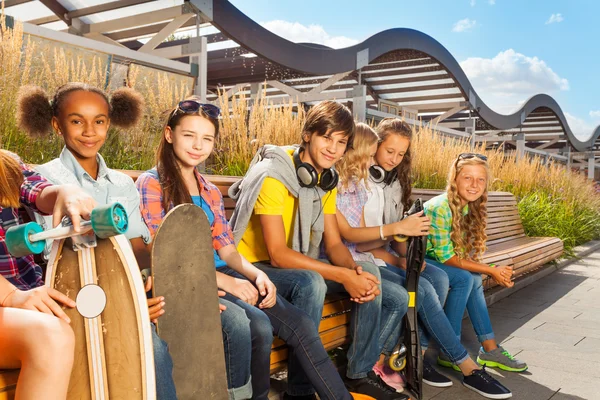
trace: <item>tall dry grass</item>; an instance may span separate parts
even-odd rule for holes
[[[273,106],[261,95],[249,108],[251,100],[244,96],[237,96],[229,98],[222,92],[218,100],[224,115],[221,120],[219,137],[216,144],[211,171],[216,174],[227,175],[244,175],[257,149],[264,144],[287,145],[300,142],[301,129],[305,116],[304,108],[300,107],[296,111],[291,101],[280,106]]]
[[[62,139],[50,133],[43,138],[31,138],[17,128],[15,119],[17,94],[20,86],[30,84],[41,86],[50,94],[63,84],[76,81],[92,85],[108,92],[125,84],[141,92],[146,100],[146,111],[144,119],[138,127],[127,130],[111,129],[101,153],[111,167],[121,169],[147,169],[153,166],[155,149],[162,132],[166,111],[192,91],[193,78],[180,76],[133,64],[125,65],[111,63],[108,55],[24,34],[21,23],[17,21],[12,29],[7,28],[3,17],[0,27],[2,39],[0,43],[0,59],[2,67],[0,71],[0,146],[17,153],[28,163],[44,163],[58,156],[63,146]]]

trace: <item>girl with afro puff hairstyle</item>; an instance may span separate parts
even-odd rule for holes
[[[114,91],[110,97],[100,89],[83,83],[69,83],[58,88],[51,100],[42,88],[35,86],[25,86],[20,89],[18,99],[17,121],[21,129],[33,136],[41,136],[53,131],[63,138],[65,145],[59,158],[37,167],[37,171],[53,184],[71,184],[79,186],[101,205],[119,202],[128,210],[129,227],[126,235],[130,240],[139,263],[146,266],[148,252],[146,246],[152,239],[140,213],[140,198],[132,179],[123,173],[109,169],[99,151],[105,142],[111,125],[126,129],[135,126],[143,114],[144,102],[140,94],[130,88],[121,88]],[[172,376],[172,361],[165,342],[157,335],[153,325],[153,337],[157,392],[158,399],[177,399]],[[163,297],[148,299],[150,318],[153,323],[163,314],[165,302]],[[49,229],[51,220],[36,214],[36,220]],[[146,290],[150,290],[152,282],[148,279]]]

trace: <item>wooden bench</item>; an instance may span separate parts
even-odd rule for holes
[[[509,192],[490,192],[488,199],[488,224],[487,228],[488,240],[488,249],[484,255],[484,262],[513,266],[516,277],[530,272],[548,262],[559,258],[563,252],[563,242],[557,238],[535,238],[526,236],[518,211],[516,198]],[[340,295],[331,295],[326,297],[319,333],[325,348],[329,350],[349,342],[349,314],[351,303],[347,297]],[[234,177],[210,176],[210,181],[218,187],[223,195],[227,215],[229,219],[235,207],[235,203],[228,195],[229,186],[240,178]],[[275,338],[271,354],[271,374],[285,368],[288,352],[287,347],[282,340]],[[13,399],[18,371],[0,371],[0,400]],[[421,198],[425,201],[442,193],[438,190],[413,189],[413,199]],[[139,175],[140,171],[124,171],[135,180]],[[497,285],[492,279],[486,279],[486,289]]]
[[[490,192],[488,196],[487,213],[487,249],[483,256],[483,262],[488,264],[505,265],[512,266],[516,277],[526,274],[540,267],[548,262],[558,259],[562,256],[564,248],[563,242],[559,238],[549,237],[526,237],[521,219],[518,212],[517,201],[513,194],[506,192]],[[412,198],[420,197],[425,201],[442,193],[438,190],[414,189]],[[493,279],[485,279],[485,288],[490,288],[497,285]]]

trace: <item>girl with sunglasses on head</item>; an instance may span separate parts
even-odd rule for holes
[[[453,161],[449,172],[446,192],[426,202],[424,206],[427,215],[431,218],[432,224],[427,247],[427,263],[434,265],[446,272],[449,278],[450,290],[446,300],[445,311],[456,335],[460,338],[462,317],[466,308],[478,338],[482,345],[477,360],[479,364],[491,367],[497,367],[506,371],[521,372],[527,370],[527,364],[514,358],[511,354],[496,343],[483,291],[482,274],[488,275],[501,286],[510,287],[514,285],[512,281],[513,269],[508,266],[487,265],[480,261],[486,248],[486,206],[488,195],[488,185],[492,178],[486,156],[472,153],[462,153]],[[441,365],[456,368],[454,364],[441,352],[437,362]]]
[[[196,167],[206,160],[212,152],[219,128],[219,108],[210,104],[202,104],[193,98],[183,101],[172,110],[166,123],[161,141],[157,150],[157,166],[141,175],[136,183],[141,195],[142,214],[152,234],[156,231],[167,212],[178,204],[193,203],[204,210],[211,225],[218,287],[228,293],[219,302],[227,307],[221,316],[229,392],[231,399],[267,399],[270,385],[270,353],[274,334],[287,342],[298,358],[299,362],[321,399],[352,399],[323,346],[314,325],[308,315],[276,294],[276,289],[265,273],[255,267],[238,253],[225,213],[222,195],[218,188],[197,172]]]
[[[35,169],[53,184],[70,184],[80,187],[100,205],[119,202],[128,210],[128,229],[126,234],[141,265],[148,262],[146,246],[152,238],[142,218],[139,207],[139,195],[131,178],[120,172],[109,169],[99,152],[106,141],[110,125],[122,128],[128,128],[136,125],[143,113],[144,102],[140,94],[131,89],[125,88],[118,89],[109,96],[101,90],[83,83],[72,82],[59,87],[50,100],[42,88],[35,86],[24,86],[19,90],[17,119],[21,128],[32,135],[39,136],[45,135],[52,130],[64,140],[64,147],[59,157]],[[172,376],[172,361],[165,342],[157,335],[155,327],[152,327],[157,395],[158,400],[177,399]],[[153,322],[164,313],[164,298],[148,299],[150,318]],[[51,228],[51,218],[35,214],[36,220],[46,228]],[[151,290],[151,278],[147,283],[146,290]],[[48,240],[46,254],[51,248],[51,240]]]
[[[365,214],[376,212],[375,207],[367,208],[370,191],[376,190],[377,181],[369,180],[369,169],[374,163],[377,156],[379,138],[376,132],[366,124],[359,123],[356,127],[353,147],[339,163],[337,169],[340,175],[340,182],[338,187],[337,204],[338,211],[336,215],[344,241],[356,261],[368,261],[380,266],[381,279],[383,283],[383,290],[405,291],[405,265],[389,246],[388,241],[381,239],[395,235],[419,236],[428,231],[430,221],[420,213],[396,222],[378,225],[370,225],[366,223]],[[431,277],[444,276],[444,272],[428,264],[423,270],[429,273],[428,278],[420,279],[417,295],[417,301],[421,334],[422,351],[424,355],[428,345],[427,334],[434,338],[455,363],[464,376],[464,384],[485,397],[497,399],[511,398],[511,392],[484,371],[470,358],[468,353],[455,334],[446,316],[438,295],[430,282]],[[423,382],[433,387],[446,387],[452,385],[452,381],[435,371],[428,362],[424,361]],[[390,369],[386,363],[380,362],[372,369],[389,385],[400,390],[402,382],[401,376]],[[374,253],[360,250],[365,243],[381,244]],[[380,206],[379,218],[382,219],[383,210]],[[387,143],[383,148],[391,148],[393,144]],[[388,354],[393,349],[383,349]],[[406,250],[394,245],[399,251]]]

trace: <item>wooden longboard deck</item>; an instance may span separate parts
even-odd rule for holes
[[[225,361],[217,293],[216,272],[214,263],[211,230],[206,215],[201,208],[191,204],[184,204],[174,208],[164,218],[154,238],[152,252],[152,267],[153,285],[155,296],[165,296],[165,313],[158,321],[158,333],[168,343],[174,366],[173,373],[178,398],[182,400],[191,399],[228,399]]]
[[[138,266],[128,240],[122,235],[106,239],[97,239],[97,247],[74,252],[69,239],[54,241],[46,276],[46,284],[60,291],[72,299],[77,299],[82,287],[97,284],[106,294],[106,305],[97,317],[84,318],[76,308],[66,310],[76,337],[75,359],[67,396],[69,400],[91,400],[112,399],[151,400],[156,399],[153,350],[148,311],[144,289]]]

